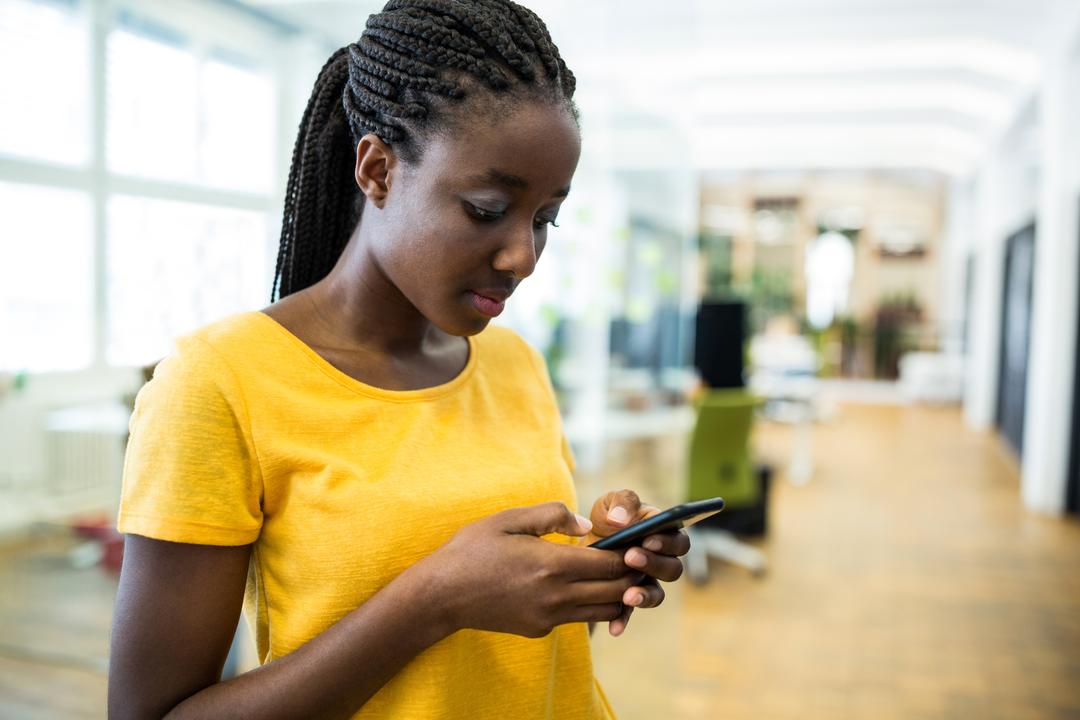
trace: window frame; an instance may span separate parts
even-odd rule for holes
[[[63,165],[44,160],[0,154],[0,182],[81,191],[90,199],[91,212],[93,332],[90,365],[76,370],[43,370],[24,368],[30,377],[54,380],[66,384],[88,375],[126,375],[130,367],[109,365],[106,358],[108,341],[107,262],[109,199],[116,194],[267,213],[267,253],[276,249],[272,236],[280,220],[275,213],[281,207],[295,123],[307,98],[300,98],[296,89],[312,82],[310,67],[315,58],[329,54],[325,40],[308,36],[296,28],[251,8],[220,0],[171,0],[167,5],[149,0],[73,0],[74,11],[87,35],[85,64],[90,84],[88,113],[83,121],[89,124],[89,151],[87,161],[80,165]],[[221,52],[246,59],[269,78],[273,86],[276,124],[272,166],[274,170],[268,192],[256,192],[219,188],[204,184],[146,178],[109,171],[107,153],[107,42],[113,29],[131,30],[131,16],[181,35],[198,61],[221,58]],[[12,367],[3,372],[20,371]]]

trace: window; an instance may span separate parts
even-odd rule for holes
[[[209,185],[218,188],[268,193],[274,166],[275,102],[272,81],[239,59],[223,59],[212,54],[204,58],[185,46],[184,39],[141,25],[135,29],[116,29],[108,39],[108,164],[110,171],[143,177]]]
[[[90,198],[83,192],[0,182],[0,207],[5,227],[0,236],[0,362],[0,369],[44,371],[72,370],[87,366],[91,361],[93,350],[93,253]]]
[[[0,4],[0,78],[0,154],[10,155],[71,165],[82,165],[89,161],[89,105],[90,67],[87,33],[75,2],[48,2],[25,0],[3,0]]]
[[[176,46],[120,29],[110,33],[107,48],[107,162],[109,171],[146,177],[194,183],[198,178],[197,148],[198,144],[198,62],[192,54]]]
[[[32,373],[77,371],[103,365],[142,365],[166,355],[175,336],[235,312],[263,307],[269,300],[274,248],[269,239],[271,192],[277,185],[279,51],[289,51],[288,41],[276,27],[258,28],[250,15],[215,0],[191,0],[189,10],[150,0],[109,3],[96,0],[0,0],[0,79],[0,209],[6,222],[0,243],[0,370],[25,370]]]
[[[269,79],[240,65],[218,60],[211,60],[202,64],[200,85],[203,95],[201,126],[204,130],[199,154],[202,166],[202,177],[210,184],[219,187],[269,193],[275,160],[273,152],[276,130],[273,86]]]
[[[269,301],[271,270],[267,256],[267,230],[265,213],[178,202],[117,195],[110,200],[108,211],[108,322],[107,363],[114,365],[143,365],[161,358],[169,351],[172,337],[235,312],[262,307]]]

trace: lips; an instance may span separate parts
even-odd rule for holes
[[[478,291],[470,291],[469,295],[473,305],[478,311],[487,316],[492,318],[496,317],[502,313],[505,306],[505,301],[509,297],[510,293],[504,290],[487,289]]]
[[[473,289],[472,292],[483,297],[489,298],[495,302],[505,302],[513,292],[513,288],[503,287],[496,287]]]

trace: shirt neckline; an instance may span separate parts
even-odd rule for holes
[[[322,372],[330,378],[347,389],[362,395],[392,402],[408,402],[426,400],[444,396],[456,391],[467,382],[474,372],[477,362],[477,343],[474,337],[467,335],[468,355],[466,365],[456,376],[444,383],[430,387],[408,390],[394,390],[377,387],[363,382],[340,370],[276,320],[262,311],[249,311],[260,317],[264,323],[274,328],[292,345],[304,354]]]

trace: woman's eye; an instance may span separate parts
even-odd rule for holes
[[[550,225],[553,227],[560,227],[557,223],[555,218],[546,218],[538,217],[534,222],[537,228],[541,228],[546,225]]]
[[[468,214],[475,219],[482,221],[492,221],[502,217],[504,211],[496,211],[487,209],[465,201],[464,205]]]

